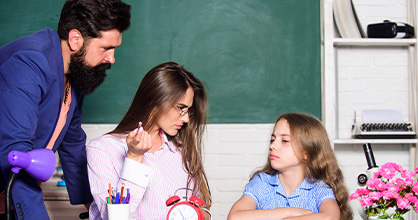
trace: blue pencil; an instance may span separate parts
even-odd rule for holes
[[[116,195],[116,199],[115,204],[119,204],[119,191]]]

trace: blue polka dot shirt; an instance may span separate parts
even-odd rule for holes
[[[278,178],[278,174],[272,175],[264,173],[260,173],[253,178],[245,187],[243,195],[248,196],[254,200],[257,206],[257,209],[271,209],[287,207],[295,207],[310,210],[314,213],[319,213],[319,208],[322,202],[327,199],[332,199],[336,200],[332,188],[327,184],[322,181],[318,181],[312,184],[305,179],[297,189],[293,191],[291,195],[287,196],[285,191]]]

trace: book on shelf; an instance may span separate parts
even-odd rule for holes
[[[365,38],[366,36],[358,17],[352,0],[333,0],[333,6],[334,20],[336,24],[338,30],[342,38]]]

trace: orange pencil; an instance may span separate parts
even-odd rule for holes
[[[119,203],[120,205],[122,202],[124,188],[124,183],[122,183],[121,191]]]
[[[110,205],[111,203],[112,205],[112,200],[111,193],[112,189],[111,191],[111,183],[109,183],[109,200],[108,200]]]

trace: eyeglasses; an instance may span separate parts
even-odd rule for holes
[[[188,113],[189,118],[190,117],[194,114],[194,110],[193,108],[189,108],[185,107],[175,106],[175,109],[176,107],[179,111],[180,116],[182,117],[186,115]]]

